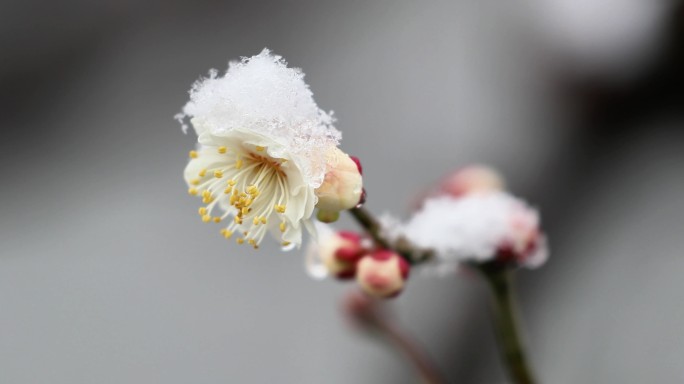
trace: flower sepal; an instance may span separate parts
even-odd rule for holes
[[[316,216],[317,220],[323,223],[330,224],[335,222],[339,219],[340,215],[340,211],[331,211],[320,209],[317,212]]]

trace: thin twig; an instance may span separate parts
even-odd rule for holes
[[[364,228],[377,244],[379,246],[383,248],[390,249],[391,247],[388,241],[382,236],[381,231],[381,227],[380,223],[376,220],[370,212],[361,206],[350,209],[349,211],[353,218]]]
[[[425,383],[432,384],[448,383],[429,355],[409,334],[390,318],[388,314],[378,301],[357,292],[350,292],[347,296],[344,303],[345,313],[358,325],[383,337],[393,349],[404,355],[413,365]]]
[[[393,244],[383,237],[382,232],[382,227],[380,223],[368,210],[363,207],[356,207],[349,210],[349,212],[352,216],[366,231],[373,239],[378,246],[385,249],[393,250],[403,257],[409,264],[418,264],[432,259],[432,251],[418,249],[410,244],[406,239],[399,239]]]

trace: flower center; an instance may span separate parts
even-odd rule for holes
[[[236,240],[238,244],[248,243],[257,249],[267,230],[272,227],[277,227],[282,236],[287,230],[286,218],[284,214],[289,197],[289,192],[287,176],[280,166],[287,160],[272,158],[265,154],[265,147],[255,146],[255,152],[247,150],[236,152],[222,146],[217,149],[219,154],[225,155],[226,160],[213,168],[199,170],[198,177],[190,182],[196,187],[191,187],[189,192],[194,195],[201,194],[204,205],[198,210],[203,221],[219,223],[231,215],[233,219],[221,232],[225,239],[237,234]],[[216,205],[226,211],[219,216],[211,216]],[[289,242],[283,241],[282,246],[289,246]]]

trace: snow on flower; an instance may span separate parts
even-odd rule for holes
[[[539,228],[539,214],[524,202],[504,192],[492,192],[484,194],[472,194],[459,198],[448,196],[441,196],[426,200],[422,208],[405,225],[393,224],[386,233],[393,238],[403,237],[419,248],[435,250],[438,259],[444,262],[484,262],[496,260],[535,269],[544,263],[548,255],[545,238]]]
[[[195,83],[190,92],[190,100],[177,117],[183,124],[186,131],[188,119],[198,136],[199,148],[190,152],[190,160],[184,173],[190,194],[200,196],[204,204],[198,211],[204,222],[226,223],[220,231],[227,238],[235,237],[238,244],[248,243],[257,249],[267,231],[277,238],[285,248],[301,245],[303,228],[313,232],[311,217],[318,200],[315,190],[323,184],[327,172],[334,168],[347,155],[337,149],[342,134],[333,126],[332,113],[326,113],[317,106],[300,70],[289,68],[284,60],[265,49],[258,55],[230,63],[227,71],[222,77],[213,69],[209,76]]]

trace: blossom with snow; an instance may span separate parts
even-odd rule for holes
[[[422,208],[405,224],[395,224],[386,232],[393,238],[402,237],[417,247],[434,251],[438,260],[449,263],[497,261],[530,268],[536,268],[544,263],[548,255],[545,238],[541,231],[538,212],[521,200],[501,191],[492,191],[488,193],[472,193],[459,198],[451,196],[439,196],[426,200]]]
[[[198,211],[204,222],[223,223],[222,234],[227,238],[235,236],[238,244],[248,243],[256,249],[268,231],[277,238],[286,249],[301,245],[303,228],[313,232],[311,217],[317,204],[324,204],[326,209],[342,210],[355,206],[360,199],[362,188],[360,172],[354,177],[350,163],[355,164],[351,158],[337,148],[342,136],[333,125],[334,117],[318,107],[308,86],[303,80],[304,74],[298,69],[289,68],[283,59],[264,49],[260,54],[231,63],[222,77],[213,69],[209,76],[195,83],[190,92],[190,99],[177,118],[183,122],[189,120],[198,137],[198,148],[190,152],[190,160],[183,174],[190,194],[200,196],[204,205]],[[326,181],[335,182],[333,187],[327,186]],[[326,191],[320,197],[316,192],[320,190]],[[342,171],[344,178],[336,177]]]

